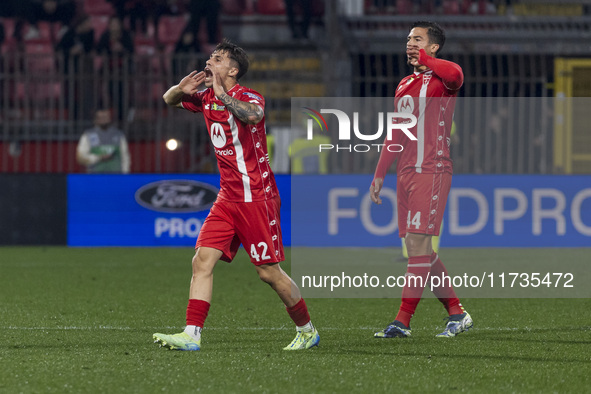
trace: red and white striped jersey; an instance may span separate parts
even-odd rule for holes
[[[442,80],[431,69],[420,73],[415,73],[402,79],[396,90],[394,102],[396,112],[411,112],[417,117],[417,125],[409,130],[413,135],[417,137],[417,141],[413,141],[401,134],[398,142],[405,147],[398,157],[397,172],[401,174],[413,171],[420,173],[427,173],[452,172],[453,168],[450,156],[450,136],[457,92],[446,88]]]
[[[394,133],[391,140],[386,140],[385,145],[398,144],[403,146],[403,151],[383,149],[376,170],[374,177],[383,179],[394,160],[398,158],[397,171],[398,175],[411,172],[422,173],[454,172],[450,155],[450,136],[452,127],[456,96],[463,83],[463,71],[456,63],[427,56],[425,51],[421,48],[419,62],[429,68],[422,72],[416,72],[402,79],[396,89],[394,103],[396,112],[405,113],[412,113],[417,119],[417,125],[408,129],[418,140],[412,140],[403,133]]]
[[[184,109],[194,112],[202,112],[216,154],[220,176],[220,191],[218,197],[222,199],[234,202],[247,202],[267,200],[275,197],[278,193],[273,173],[270,167],[266,141],[265,118],[255,125],[247,124],[238,119],[233,113],[226,109],[223,103],[216,98],[212,87],[191,95],[184,95],[181,102]],[[251,89],[236,84],[226,93],[239,100],[259,105],[264,110],[265,100],[259,93]]]

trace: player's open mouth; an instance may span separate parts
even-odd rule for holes
[[[204,67],[205,79],[205,80],[209,80],[211,79],[213,75],[211,70],[207,67],[205,69]]]

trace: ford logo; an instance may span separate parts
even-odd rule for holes
[[[210,208],[217,197],[218,189],[211,185],[205,183],[189,180],[164,180],[145,185],[136,191],[135,198],[138,204],[148,209],[160,212],[175,213],[182,213],[202,211]]]

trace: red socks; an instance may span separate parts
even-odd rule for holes
[[[406,277],[406,283],[402,291],[402,302],[398,313],[395,319],[403,323],[406,327],[410,327],[410,320],[415,311],[420,300],[430,272],[431,266],[431,257],[427,255],[422,256],[414,256],[409,258]]]
[[[310,318],[306,304],[302,297],[299,302],[295,305],[291,307],[286,307],[287,312],[296,325],[297,326],[303,326],[310,322]]]
[[[433,292],[444,306],[448,312],[449,315],[464,313],[464,310],[449,280],[441,280],[441,286],[433,288]],[[432,264],[430,274],[431,277],[446,277],[447,273],[446,269],[439,257],[437,253],[433,252],[430,258]]]
[[[186,324],[200,327],[204,327],[204,322],[207,316],[210,307],[210,303],[206,301],[195,299],[189,299],[186,315]]]

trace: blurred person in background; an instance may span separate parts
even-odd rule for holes
[[[56,52],[63,54],[64,62],[64,71],[68,73],[72,64],[74,72],[86,69],[82,66],[81,61],[85,55],[89,55],[93,51],[95,43],[95,33],[89,16],[85,15],[79,15],[67,29],[55,48]]]
[[[190,0],[188,8],[190,15],[190,19],[188,24],[188,28],[192,33],[197,41],[199,38],[199,32],[202,19],[206,19],[207,29],[207,45],[206,52],[212,51],[215,47],[218,40],[219,16],[221,8],[221,4],[219,0]]]
[[[61,23],[63,29],[70,25],[76,14],[76,2],[73,0],[29,0],[31,5],[30,12],[27,13],[27,19],[31,26],[24,39],[38,37],[39,33],[37,25],[39,21],[45,21],[53,23]],[[52,42],[53,41],[55,37],[52,37]]]
[[[292,39],[308,39],[308,32],[310,24],[312,11],[312,0],[285,0],[286,12],[288,19],[288,24],[292,34]],[[296,21],[296,8],[299,8],[301,12],[301,20]]]
[[[96,48],[98,54],[104,56],[101,70],[106,79],[108,86],[108,103],[116,108],[117,112],[117,119],[124,119],[125,103],[131,103],[130,89],[124,89],[124,81],[133,74],[132,64],[132,56],[135,50],[131,32],[124,28],[122,21],[116,17],[112,17],[109,22],[108,29],[101,35]]]
[[[195,55],[201,52],[201,47],[200,43],[190,27],[187,27],[181,35],[175,46],[173,61],[173,72],[177,80],[188,74],[193,70],[198,68],[198,61]]]
[[[62,55],[63,61],[63,67],[66,77],[64,81],[64,94],[66,99],[67,107],[78,117],[80,113],[83,119],[88,119],[91,115],[94,104],[89,100],[82,98],[88,95],[88,92],[92,90],[92,79],[87,77],[93,74],[94,70],[93,66],[94,56],[95,36],[90,17],[86,15],[79,15],[67,29],[55,48],[56,53]],[[72,79],[74,79],[73,88],[73,94],[71,94],[70,88]]]
[[[123,132],[113,125],[112,118],[110,109],[100,109],[96,110],[94,121],[94,127],[85,131],[82,135],[78,143],[76,157],[79,164],[87,167],[87,172],[92,173],[129,173],[131,160],[126,138]]]
[[[134,51],[134,46],[132,36],[129,30],[124,27],[121,19],[114,17],[110,19],[107,30],[101,35],[97,44],[97,51],[99,54],[114,55],[121,55],[132,54]]]
[[[0,0],[0,17],[7,18],[13,18],[15,21],[15,25],[13,35],[14,39],[19,42],[23,40],[23,32],[25,24],[29,17],[32,11],[31,9],[32,5],[30,1],[20,0]]]

